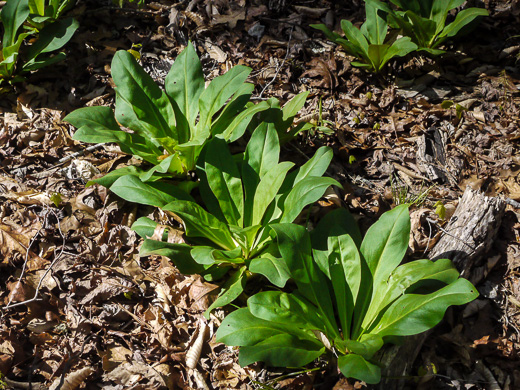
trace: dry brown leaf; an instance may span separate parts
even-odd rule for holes
[[[75,390],[82,384],[83,384],[87,377],[95,371],[92,367],[84,367],[84,368],[74,371],[66,375],[63,383],[60,387],[61,382],[61,378],[56,378],[49,390],[57,390],[58,388],[61,390]]]
[[[121,364],[131,359],[132,355],[132,351],[125,347],[118,345],[109,347],[106,351],[99,353],[102,357],[102,367],[104,371],[111,371]]]
[[[213,15],[211,23],[212,25],[225,24],[227,23],[230,29],[234,29],[240,20],[245,20],[246,12],[245,8],[233,11],[229,14],[219,15]]]

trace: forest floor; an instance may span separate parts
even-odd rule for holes
[[[380,78],[350,66],[351,58],[308,24],[325,22],[338,28],[341,17],[360,24],[364,19],[363,2],[293,1],[226,0],[181,2],[148,2],[140,8],[126,2],[121,8],[92,0],[84,0],[71,11],[81,26],[66,48],[67,60],[43,69],[0,99],[0,371],[5,388],[49,388],[54,381],[78,371],[78,382],[88,389],[181,389],[196,388],[225,389],[352,389],[372,387],[344,379],[322,361],[300,370],[271,369],[259,364],[240,368],[236,351],[214,341],[213,335],[225,311],[219,310],[209,325],[209,331],[196,372],[186,369],[186,354],[202,314],[219,289],[197,276],[182,276],[165,258],[138,258],[139,238],[129,227],[136,216],[149,215],[154,210],[126,203],[100,186],[84,187],[91,177],[131,163],[130,158],[111,146],[86,152],[88,145],[71,140],[75,128],[61,121],[70,111],[85,106],[114,104],[114,93],[109,64],[116,50],[138,49],[142,62],[159,84],[163,81],[168,68],[189,40],[196,44],[208,80],[241,63],[253,69],[249,81],[255,84],[255,100],[274,96],[285,102],[300,91],[311,91],[298,120],[313,120],[316,126],[283,149],[283,158],[303,163],[320,145],[332,146],[335,155],[328,173],[344,185],[340,194],[324,199],[311,209],[311,223],[337,204],[347,205],[365,230],[379,215],[399,203],[412,202],[412,234],[409,253],[412,258],[424,257],[441,233],[467,186],[510,201],[497,235],[483,261],[487,269],[476,285],[480,292],[475,311],[451,307],[443,322],[430,334],[419,353],[405,387],[411,389],[520,389],[520,212],[519,143],[520,71],[516,57],[520,52],[520,4],[516,1],[484,0],[490,13],[473,33],[447,46],[447,54],[439,58],[406,58],[395,62]],[[428,169],[418,145],[441,143],[443,154],[434,156],[435,175]]]

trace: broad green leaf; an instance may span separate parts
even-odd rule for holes
[[[185,49],[178,55],[166,77],[165,82],[165,86],[166,94],[175,101],[181,111],[187,120],[190,126],[194,126],[198,113],[198,101],[201,94],[204,90],[205,82],[201,64],[194,47],[190,41]]]
[[[141,217],[134,222],[131,227],[140,237],[145,238],[149,238],[153,236],[158,223],[149,218],[145,217]],[[168,235],[167,229],[165,229],[162,235],[161,240],[166,240]]]
[[[406,55],[418,49],[418,46],[414,43],[413,43],[409,37],[401,37],[394,42],[386,51],[383,56],[380,67],[382,68],[388,61],[394,57],[401,57]]]
[[[307,299],[318,307],[318,311],[323,317],[327,331],[326,333],[332,337],[339,336],[334,314],[331,297],[328,290],[323,288],[327,283],[325,275],[320,271],[311,256],[311,245],[310,238],[304,227],[292,224],[275,224],[271,226],[276,235],[278,246],[283,259],[286,263],[293,279],[298,287],[298,291]]]
[[[229,142],[233,142],[237,140],[243,136],[253,117],[257,114],[269,108],[266,102],[261,102],[257,104],[252,106],[251,106],[239,113],[227,127],[221,135],[225,139]]]
[[[263,320],[252,315],[248,308],[241,308],[227,315],[216,332],[216,341],[224,343],[231,346],[251,346],[257,344],[266,339],[273,336],[283,334],[288,332],[302,338],[308,337],[305,332],[297,328],[285,326],[286,325]]]
[[[149,205],[158,207],[162,207],[176,200],[181,200],[188,201],[193,199],[188,194],[181,190],[176,186],[166,182],[153,182],[145,183],[140,180],[137,176],[129,174],[119,178],[111,185],[110,190],[127,201],[145,205]]]
[[[31,14],[35,14],[43,16],[45,11],[45,1],[43,0],[29,0],[28,3],[29,8]]]
[[[368,267],[373,279],[373,289],[368,294],[368,290],[361,298],[355,310],[355,323],[353,327],[353,337],[357,338],[366,311],[370,305],[371,301],[377,299],[376,295],[378,291],[384,291],[386,282],[389,276],[400,263],[404,256],[408,247],[410,228],[410,221],[407,205],[401,205],[388,212],[384,213],[377,222],[373,224],[367,232],[361,245],[360,251]]]
[[[241,255],[241,248],[236,248],[232,250],[228,251],[224,251],[216,249],[212,247],[198,245],[193,247],[191,254],[194,259],[197,263],[207,265],[211,265],[221,263],[227,263],[241,264],[245,262]]]
[[[150,181],[152,177],[162,174],[170,174],[175,177],[183,177],[187,174],[188,168],[183,163],[179,154],[175,153],[159,161],[151,168],[147,171],[143,172],[139,175],[140,180],[144,182]]]
[[[351,42],[354,48],[358,48],[357,51],[367,53],[369,44],[366,37],[362,34],[360,30],[353,26],[351,22],[347,20],[341,20],[341,26],[349,42]]]
[[[420,333],[433,327],[441,321],[447,308],[452,305],[459,305],[467,303],[478,297],[478,293],[474,286],[465,279],[461,278],[456,281],[437,291],[426,295],[416,294],[405,294],[394,302],[385,312],[371,332],[383,336],[406,336]]]
[[[278,291],[267,291],[256,294],[249,298],[247,303],[250,311],[255,317],[268,321],[275,322],[288,326],[302,329],[326,331],[322,317],[318,314],[316,306],[302,298],[298,298],[296,294],[290,294]]]
[[[284,202],[284,207],[282,216],[280,222],[283,223],[289,223],[294,221],[298,216],[305,206],[313,203],[322,197],[328,187],[334,185],[341,187],[341,185],[334,179],[326,177],[307,177],[296,184],[287,197]]]
[[[147,144],[147,140],[135,133],[130,133],[120,130],[119,126],[115,119],[112,110],[108,107],[100,106],[80,108],[74,111],[65,117],[64,121],[68,122],[79,129],[73,134],[73,139],[90,143],[103,143],[114,142],[118,144],[123,152],[136,155],[153,164],[158,164],[157,157],[163,154],[154,144]]]
[[[110,188],[113,183],[118,179],[123,176],[130,175],[138,176],[142,171],[141,169],[135,166],[131,165],[132,166],[127,166],[114,170],[99,178],[91,180],[86,183],[86,188],[94,184],[98,184],[107,188]]]
[[[367,232],[364,238],[360,249],[363,256],[366,261],[371,272],[374,276],[374,284],[376,288],[380,287],[380,283],[386,281],[390,275],[402,260],[408,247],[409,234],[410,230],[410,220],[407,205],[401,205],[383,214],[376,223],[373,224]]]
[[[338,366],[341,372],[345,377],[358,379],[370,384],[375,384],[380,382],[381,378],[381,371],[380,367],[365,360],[361,355],[354,354],[344,355],[338,357]]]
[[[240,65],[234,67],[223,75],[216,77],[201,94],[199,100],[200,119],[197,125],[197,132],[205,134],[209,134],[211,122],[214,114],[216,114],[218,110],[220,110],[227,100],[230,97],[238,90],[245,81],[252,69]]]
[[[83,127],[114,132],[120,131],[120,128],[114,117],[113,111],[110,107],[102,106],[94,106],[92,107],[86,107],[78,109],[67,115],[67,116],[62,120],[71,124],[78,129],[74,134],[73,139],[85,142],[92,143],[117,142],[124,142],[129,137],[113,136],[109,141],[99,140],[94,141],[89,138],[85,139],[81,136]],[[121,131],[122,133],[127,134],[127,133]]]
[[[339,342],[348,352],[360,355],[366,359],[371,359],[383,346],[384,342],[381,336],[374,334],[363,334],[359,340],[339,340]]]
[[[30,10],[29,9],[28,0],[9,0],[2,8],[0,15],[4,31],[2,42],[4,48],[14,45],[17,40],[18,40],[17,35],[18,30],[26,20],[28,18]]]
[[[116,117],[118,122],[135,131],[144,133],[140,135],[153,139],[165,137],[170,137],[174,140],[178,140],[175,125],[175,117],[173,105],[165,92],[161,90],[153,80],[136,61],[133,55],[125,51],[117,51],[111,65],[113,79],[116,85],[116,92],[118,99],[116,103]],[[173,150],[169,149],[170,154],[173,154]]]
[[[230,152],[226,142],[222,139],[214,138],[208,143],[205,158],[205,171],[209,186],[218,201],[222,211],[229,224],[243,226],[243,221],[244,205],[242,183],[238,168]]]
[[[333,157],[333,152],[330,147],[322,146],[315,153],[312,158],[300,167],[297,171],[297,173],[293,183],[291,184],[295,185],[299,183],[303,179],[313,176],[321,176],[325,173],[328,168]]]
[[[412,24],[415,41],[419,47],[430,47],[435,39],[437,26],[435,22],[431,20],[426,17],[422,17],[408,10],[405,14]]]
[[[362,287],[362,265],[360,255],[356,245],[352,238],[348,235],[344,235],[336,236],[332,235],[328,241],[328,269],[330,269],[330,278],[336,300],[336,304],[338,315],[344,336],[348,337],[351,331],[354,309],[357,301],[358,295],[365,292],[359,289]]]
[[[447,26],[439,35],[441,37],[452,37],[456,35],[461,29],[470,23],[475,19],[480,16],[488,16],[489,14],[487,10],[482,8],[471,8],[460,11],[457,15],[454,21]]]
[[[318,223],[315,228],[311,233],[313,252],[322,251],[328,255],[328,238],[333,235],[337,235],[348,234],[354,241],[357,247],[360,247],[362,240],[361,234],[353,215],[348,210],[341,208],[332,211],[326,214]]]
[[[37,41],[29,47],[26,53],[26,57],[30,60],[24,65],[24,69],[30,69],[33,62],[40,54],[48,53],[62,48],[72,37],[79,26],[79,24],[74,18],[67,18],[62,20],[56,21],[46,26],[39,32],[39,36]]]
[[[288,269],[287,264],[281,259],[275,257],[268,253],[252,259],[249,265],[249,270],[254,273],[263,275],[273,284],[278,287],[283,288],[288,280],[290,279],[290,273]]]
[[[244,160],[256,173],[259,179],[261,178],[274,167],[278,164],[280,152],[280,147],[278,137],[273,125],[263,122],[254,131],[244,153]]]
[[[374,71],[379,72],[384,65],[383,63],[383,59],[387,52],[389,48],[389,44],[378,45],[374,45],[370,44],[368,50],[368,55],[372,66]]]
[[[322,344],[311,339],[302,339],[287,333],[275,335],[252,346],[241,347],[239,355],[239,365],[244,366],[259,361],[264,361],[268,366],[283,367],[301,367],[311,362],[323,354],[325,349]]]
[[[437,27],[436,34],[438,34],[445,28],[445,24],[449,11],[462,5],[466,0],[446,0],[444,1],[433,1],[430,14],[425,16],[432,20],[436,23]]]
[[[205,318],[209,320],[209,315],[212,310],[218,307],[222,307],[232,302],[237,298],[238,298],[243,291],[246,281],[247,277],[245,273],[247,268],[243,266],[236,271],[224,284],[221,289],[221,291],[217,298],[204,313]]]
[[[179,200],[171,202],[161,208],[166,211],[170,211],[177,215],[182,219],[185,227],[187,237],[200,237],[208,239],[223,249],[228,250],[234,249],[236,246],[226,224],[220,221],[197,204],[193,202]]]
[[[434,262],[427,260],[417,260],[399,266],[393,271],[385,285],[385,290],[375,296],[365,317],[362,327],[369,330],[370,325],[377,315],[386,307],[405,293],[407,289],[415,283],[423,279],[439,280],[446,284],[450,284],[458,279],[459,273],[449,259],[440,259]]]
[[[166,256],[172,261],[181,273],[186,274],[199,274],[204,273],[205,267],[195,262],[190,254],[192,247],[185,244],[175,244],[157,240],[145,239],[140,249],[140,256],[144,257],[145,256],[153,255]]]
[[[365,23],[361,26],[361,32],[365,35],[371,45],[383,45],[386,37],[388,28],[387,23],[382,11],[369,2],[365,2],[366,19]]]
[[[302,109],[310,92],[306,91],[302,92],[295,96],[283,106],[282,111],[282,122],[289,122],[288,125],[292,124],[294,118],[298,112]]]
[[[292,162],[282,162],[269,170],[263,177],[257,187],[255,192],[253,204],[252,223],[254,225],[260,224],[268,207],[275,198],[288,172],[294,165]]]
[[[229,129],[228,128],[231,123],[235,121],[237,115],[241,115],[245,111],[251,109],[255,106],[250,100],[254,87],[255,86],[249,83],[243,83],[226,104],[225,106],[218,115],[216,119],[212,121],[210,135],[220,135],[221,138],[228,139],[233,130]],[[240,123],[235,123],[233,127],[241,127]],[[241,128],[236,131],[241,133]]]

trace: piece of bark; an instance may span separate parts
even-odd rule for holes
[[[417,139],[417,152],[416,159],[418,168],[432,181],[444,183],[449,183],[449,175],[446,169],[447,164],[446,155],[447,134],[435,127],[431,127],[427,132]]]
[[[478,268],[486,253],[491,246],[505,212],[506,203],[501,199],[494,197],[488,197],[468,187],[464,193],[455,212],[447,225],[443,230],[443,234],[428,256],[432,260],[447,258],[451,259],[463,277],[472,280],[474,276],[473,270]],[[382,350],[378,357],[383,366],[383,379],[377,388],[383,390],[402,390],[408,376],[413,375],[412,368],[424,342],[432,331],[423,333],[406,338],[401,346],[389,346]]]

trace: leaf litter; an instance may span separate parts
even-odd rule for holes
[[[160,84],[173,60],[190,39],[197,45],[207,78],[213,78],[240,63],[251,67],[256,98],[276,97],[285,102],[303,90],[311,93],[301,116],[317,125],[283,150],[287,159],[303,162],[321,145],[334,147],[335,157],[328,173],[344,185],[343,191],[311,208],[311,225],[336,204],[347,204],[364,229],[392,205],[414,201],[410,255],[421,258],[433,245],[455,209],[466,185],[508,200],[509,205],[478,287],[482,297],[462,310],[451,310],[444,322],[429,335],[414,364],[415,377],[405,388],[490,388],[513,389],[519,387],[520,315],[519,128],[518,15],[516,4],[504,1],[485,3],[491,14],[474,36],[459,40],[438,64],[427,58],[399,61],[390,73],[396,78],[383,80],[350,66],[351,58],[307,25],[324,22],[336,27],[343,16],[361,24],[364,12],[359,3],[260,1],[192,1],[188,3],[148,2],[141,8],[127,2],[121,9],[92,0],[79,3],[72,12],[82,25],[69,45],[68,62],[36,74],[1,101],[0,144],[0,301],[0,372],[7,385],[40,388],[172,389],[327,388],[342,389],[367,388],[365,384],[341,379],[321,361],[306,370],[285,371],[256,364],[243,368],[238,365],[236,351],[214,341],[213,335],[226,313],[218,309],[206,324],[201,316],[215,298],[219,288],[197,276],[182,276],[164,257],[138,258],[139,239],[129,227],[138,214],[169,225],[169,217],[151,208],[137,209],[99,186],[84,187],[87,181],[114,168],[136,163],[113,147],[89,148],[71,139],[72,129],[61,120],[66,114],[83,105],[113,105],[114,95],[109,63],[116,50],[137,46],[144,66]],[[329,133],[319,130],[323,118],[335,132]],[[438,215],[439,201],[446,215]]]

